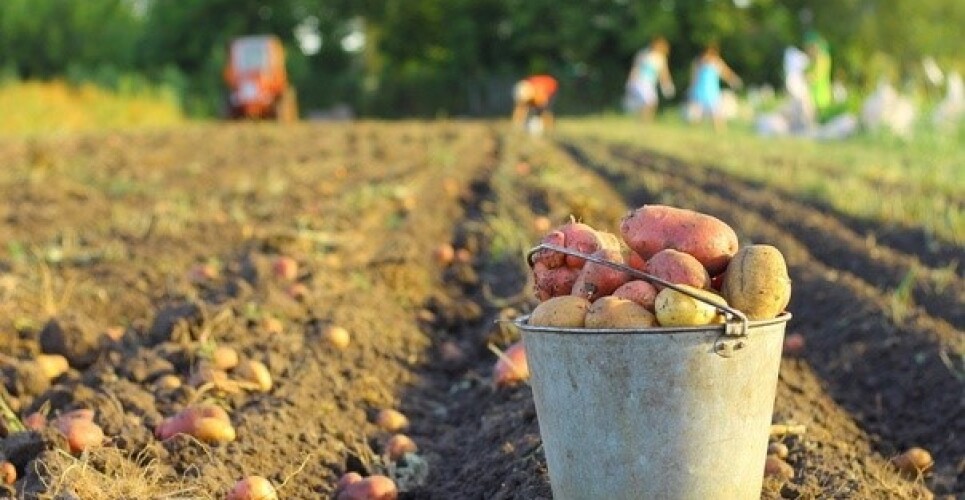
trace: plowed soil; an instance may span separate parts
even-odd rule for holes
[[[790,187],[764,187],[727,176],[709,165],[692,165],[648,151],[645,143],[629,147],[582,136],[536,140],[511,133],[503,124],[480,122],[192,126],[183,130],[0,141],[0,236],[0,392],[20,418],[39,411],[52,417],[76,408],[90,408],[107,436],[104,448],[72,457],[55,431],[10,433],[0,422],[0,457],[15,464],[19,480],[0,489],[0,498],[154,498],[166,496],[221,498],[238,478],[259,473],[274,482],[282,498],[329,498],[344,472],[392,474],[406,498],[551,499],[534,404],[528,387],[495,388],[491,379],[496,353],[520,337],[506,321],[536,306],[524,253],[552,225],[576,218],[613,232],[627,209],[652,202],[688,207],[717,216],[735,227],[742,243],[768,243],[782,249],[794,284],[788,333],[802,334],[806,347],[783,358],[773,422],[804,424],[806,434],[773,438],[789,445],[792,480],[767,479],[762,498],[952,498],[965,494],[965,295],[960,246],[921,249],[917,233],[855,220],[796,196]],[[227,409],[238,438],[225,445],[206,445],[181,435],[161,442],[153,434],[160,420],[195,402],[209,402]],[[213,387],[195,381],[214,348],[226,346],[267,366],[274,380],[270,392]],[[406,414],[418,451],[394,463],[382,455],[390,435],[374,424],[374,415],[385,407]],[[887,461],[912,445],[928,449],[935,458],[934,470],[923,478],[902,478]],[[71,361],[71,369],[51,381],[37,374],[31,361],[41,352],[61,352]],[[325,340],[329,326],[345,327],[352,340],[342,349]],[[295,277],[277,275],[272,266],[282,256],[296,259]],[[439,261],[438,248],[449,243],[456,251],[452,261]]]

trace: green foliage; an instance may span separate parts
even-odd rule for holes
[[[868,89],[883,75],[894,80],[919,71],[922,56],[934,56],[941,64],[965,69],[956,43],[959,27],[965,24],[965,1],[843,0],[833,2],[810,0],[346,0],[2,0],[0,10],[0,77],[34,78],[65,76],[74,81],[91,81],[113,89],[135,82],[134,73],[179,91],[183,105],[194,114],[217,114],[223,93],[221,77],[227,43],[236,36],[268,32],[279,36],[287,47],[289,72],[304,108],[321,108],[345,102],[366,113],[385,116],[456,114],[504,114],[510,105],[509,90],[516,79],[531,72],[552,72],[562,83],[557,105],[562,112],[588,112],[618,105],[632,56],[658,34],[671,40],[671,72],[679,90],[687,88],[690,63],[706,43],[719,43],[724,58],[747,82],[780,84],[782,50],[789,44],[800,45],[806,31],[817,30],[828,39],[835,67],[855,85]],[[309,19],[323,42],[316,53],[302,53],[294,29]],[[365,48],[356,52],[344,50],[341,42],[355,31],[365,34]]]

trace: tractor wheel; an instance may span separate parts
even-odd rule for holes
[[[287,86],[275,104],[275,117],[278,122],[287,123],[292,123],[298,121],[298,116],[297,97],[295,88],[291,86]]]

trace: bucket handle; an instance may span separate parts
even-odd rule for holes
[[[571,249],[547,243],[541,243],[527,252],[526,261],[532,269],[534,265],[534,258],[536,253],[542,250],[549,250],[580,258],[621,271],[637,278],[672,289],[713,307],[722,312],[726,320],[724,331],[724,336],[735,337],[743,337],[748,335],[748,319],[744,313],[729,306],[720,305],[710,300],[695,294],[685,288],[648,273],[593,255],[587,254]]]

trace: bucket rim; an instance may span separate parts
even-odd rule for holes
[[[586,328],[572,328],[528,325],[529,314],[524,314],[511,321],[524,332],[537,332],[541,335],[549,334],[574,335],[626,335],[630,334],[649,335],[688,333],[716,333],[725,334],[727,324],[715,324],[699,326],[669,327],[630,328],[610,329]],[[758,329],[777,324],[788,322],[793,317],[790,312],[786,311],[774,318],[762,320],[753,320],[748,322],[748,330]]]

